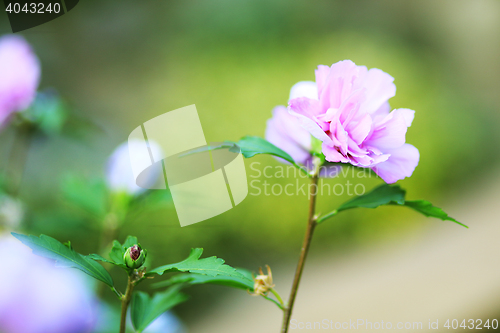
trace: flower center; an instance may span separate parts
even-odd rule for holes
[[[139,258],[141,252],[140,248],[136,245],[134,245],[131,249],[130,253],[131,259],[136,260]]]

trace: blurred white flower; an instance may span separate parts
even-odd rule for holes
[[[297,83],[291,88],[289,99],[290,100],[301,97],[306,97],[312,99],[318,99],[318,90],[316,82],[310,81],[301,81]]]
[[[93,331],[95,333],[107,333],[116,331],[120,321],[120,310],[118,306],[113,307],[103,302],[98,305],[98,316],[96,325]],[[169,311],[164,313],[154,320],[142,333],[186,333],[186,329],[182,323],[172,312]],[[127,331],[134,331],[129,311],[127,318]]]
[[[4,226],[9,230],[16,230],[19,226],[24,216],[24,210],[21,202],[9,196],[0,194],[0,226]]]
[[[40,78],[40,65],[36,56],[33,52],[29,44],[21,37],[17,35],[8,35],[0,38],[0,128],[8,120],[12,113],[26,109],[32,102],[36,93]]]
[[[2,264],[6,269],[0,276],[0,332],[7,333],[69,333],[90,332],[94,325],[96,315],[93,310],[96,303],[91,289],[83,273],[73,269],[56,268],[52,261],[32,254],[30,249],[9,235],[0,235],[0,253],[3,253]]]
[[[132,195],[136,195],[144,192],[146,188],[151,188],[157,181],[162,171],[161,168],[155,167],[148,169],[145,179],[141,178],[141,183],[144,187],[139,187],[133,174],[130,157],[130,153],[139,155],[143,152],[144,146],[144,142],[140,140],[129,140],[116,148],[108,160],[106,171],[106,180],[109,188],[114,192],[119,192],[123,191]],[[149,141],[149,147],[154,156],[161,155],[161,147],[156,143],[152,141]]]

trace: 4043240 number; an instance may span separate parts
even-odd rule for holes
[[[443,327],[450,329],[457,329],[461,328],[466,329],[491,329],[495,330],[498,329],[498,319],[491,319],[493,320],[488,319],[484,322],[480,319],[463,319],[460,323],[460,321],[456,319],[451,319],[453,320],[448,319]]]
[[[6,12],[18,14],[19,13],[41,14],[50,13],[58,13],[61,11],[61,7],[60,3],[54,2],[56,3],[43,4],[45,3],[26,3],[22,4],[18,3],[9,3],[6,8]]]

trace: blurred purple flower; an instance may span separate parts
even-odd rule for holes
[[[397,109],[391,112],[387,100],[395,95],[396,89],[391,76],[378,69],[368,69],[363,66],[356,66],[352,61],[346,60],[336,63],[330,67],[321,65],[315,70],[318,97],[312,96],[295,97],[290,99],[288,109],[289,113],[297,118],[303,127],[311,134],[322,142],[322,150],[328,162],[348,163],[355,166],[373,169],[386,183],[393,183],[400,179],[411,176],[419,160],[419,151],[413,146],[405,143],[406,128],[411,125],[415,112],[408,109]]]
[[[109,188],[114,192],[125,192],[131,195],[136,195],[144,192],[146,188],[151,188],[157,181],[161,173],[161,169],[157,168],[153,168],[146,174],[148,179],[141,179],[141,183],[145,188],[140,187],[137,184],[132,169],[130,157],[130,153],[137,152],[137,156],[141,154],[144,147],[143,141],[139,140],[131,140],[118,146],[111,155],[108,160],[106,170],[106,180]],[[149,141],[149,146],[154,156],[160,155],[161,147],[156,143],[152,141]]]
[[[8,35],[0,38],[0,128],[7,122],[12,113],[24,110],[29,106],[34,99],[40,78],[40,65],[36,56],[33,52],[30,46],[22,37],[15,35]]]
[[[93,297],[92,291],[86,281],[84,275],[76,270],[56,268],[51,261],[32,254],[30,249],[12,237],[0,235],[0,253],[3,253],[2,262],[5,268],[4,273],[0,275],[0,332],[7,333],[69,333],[90,332],[93,328],[96,314],[92,311],[96,301]]]

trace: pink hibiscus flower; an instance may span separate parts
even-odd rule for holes
[[[32,102],[35,96],[40,77],[40,67],[39,62],[28,43],[22,37],[11,35],[0,37],[0,129],[8,120],[12,113],[26,109]]]
[[[363,66],[357,66],[351,61],[347,60],[336,63],[330,67],[320,65],[315,72],[316,76],[317,97],[309,95],[289,99],[288,112],[295,117],[304,129],[322,142],[322,150],[328,162],[348,163],[355,166],[373,169],[386,183],[393,183],[400,179],[411,176],[419,160],[419,151],[413,146],[404,142],[407,129],[411,124],[414,116],[414,111],[407,109],[398,109],[391,111],[387,100],[395,95],[396,88],[391,76],[378,69],[368,69]],[[289,136],[296,139],[296,135],[289,132]]]

